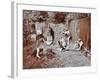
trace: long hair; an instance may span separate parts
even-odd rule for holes
[[[49,26],[50,30],[50,34],[52,37],[54,41],[54,32],[52,28],[50,27]]]

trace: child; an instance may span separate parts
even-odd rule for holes
[[[60,51],[64,50],[65,48],[66,50],[67,45],[66,40],[65,42],[64,38],[60,38],[62,39],[58,41],[58,43],[60,47]]]
[[[65,34],[67,45],[66,49],[68,49],[70,44],[71,36],[71,34],[69,30],[67,30],[62,34]]]
[[[52,28],[50,27],[48,27],[48,30],[46,38],[47,38],[46,43],[47,45],[51,45],[53,43],[54,39],[54,32]]]
[[[83,45],[83,41],[80,39],[79,38],[74,47],[75,50],[81,50]]]
[[[42,48],[42,51],[44,47],[43,44],[45,40],[44,41],[44,36],[41,34],[37,36],[36,41],[36,51],[37,49],[36,57],[40,58],[39,53],[40,55],[40,51]]]

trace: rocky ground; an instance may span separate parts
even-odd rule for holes
[[[65,50],[63,51],[59,51],[57,48],[52,50],[57,54],[53,56],[55,57],[51,59],[47,59],[49,60],[45,62],[46,63],[41,64],[42,68],[53,68],[57,67],[55,68],[60,67],[75,67],[86,66],[90,66],[91,63],[90,58],[85,56],[83,52],[85,51],[80,50],[82,51],[73,50],[72,48],[74,44],[74,43],[69,44],[71,45],[69,51]]]
[[[28,49],[25,54],[24,52],[24,67],[22,68],[27,69],[42,68],[52,68],[67,67],[75,67],[86,66],[90,66],[91,62],[89,58],[83,55],[82,51],[75,51],[71,50],[67,51],[60,51],[62,52],[55,50],[57,51],[53,51],[53,53],[41,54],[40,56],[42,57],[40,59],[36,58],[36,56],[31,54],[31,50],[28,51]]]

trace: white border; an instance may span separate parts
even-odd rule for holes
[[[51,77],[49,76],[63,75],[75,73],[79,73],[96,72],[96,67],[97,63],[96,56],[97,53],[95,45],[96,37],[95,39],[96,29],[96,9],[94,8],[88,8],[82,7],[84,8],[76,7],[61,6],[49,5],[39,5],[33,4],[17,3],[13,3],[14,10],[13,8],[14,14],[13,12],[14,19],[13,23],[14,29],[13,33],[15,34],[13,35],[14,41],[14,50],[12,56],[13,62],[14,66],[13,64],[12,76],[15,77],[44,77],[46,76]],[[92,41],[91,45],[92,49],[91,47],[91,54],[92,52],[91,59],[91,66],[89,67],[71,67],[61,68],[57,69],[59,68],[47,69],[39,69],[23,70],[23,58],[22,60],[23,56],[23,38],[22,40],[23,34],[22,36],[23,28],[23,9],[32,10],[54,11],[68,12],[72,12],[91,13],[91,43]]]

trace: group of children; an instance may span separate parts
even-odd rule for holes
[[[36,52],[36,57],[40,58],[40,54],[39,56],[40,52],[40,49],[46,50],[44,48],[44,43],[48,46],[54,45],[54,42],[59,45],[59,50],[61,51],[65,50],[69,50],[71,40],[72,38],[71,33],[67,28],[64,32],[63,30],[62,32],[64,36],[62,36],[59,40],[55,41],[55,31],[49,24],[49,22],[44,21],[42,16],[40,16],[37,21],[38,22],[34,22],[31,26],[31,39],[34,43],[35,41],[36,46],[37,54]],[[75,44],[73,49],[77,50],[81,50],[81,49],[83,45],[83,41],[80,39],[78,39]],[[60,34],[57,35],[60,36]]]

